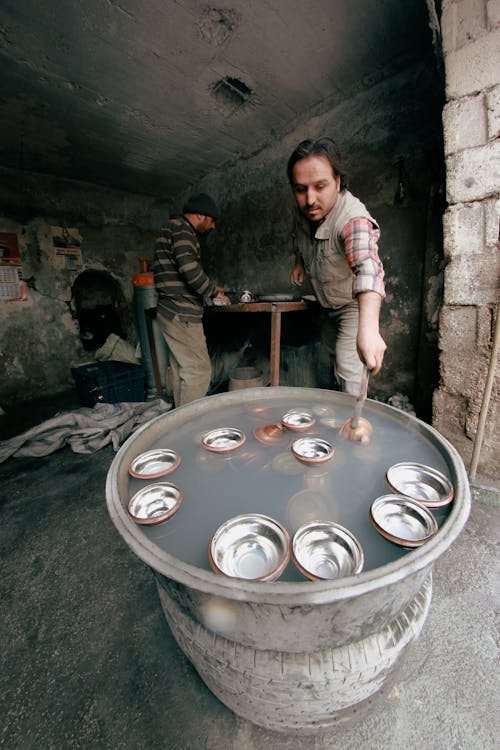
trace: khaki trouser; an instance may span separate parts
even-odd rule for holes
[[[321,329],[320,370],[321,387],[331,387],[331,376],[332,368],[341,390],[352,395],[358,395],[360,390],[363,368],[362,363],[358,355],[356,345],[359,317],[359,311],[357,299],[337,310],[325,310],[324,318]]]
[[[182,322],[177,315],[171,320],[158,313],[157,320],[163,335],[169,348],[173,388],[174,406],[178,407],[197,399],[205,396],[209,388],[211,377],[211,364],[202,323]]]

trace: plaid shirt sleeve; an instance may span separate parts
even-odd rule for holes
[[[340,235],[344,243],[347,260],[354,274],[353,285],[353,296],[365,291],[373,291],[385,297],[384,272],[383,266],[378,254],[378,241],[381,231],[368,219],[363,217],[352,220],[346,224]]]

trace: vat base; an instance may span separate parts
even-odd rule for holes
[[[418,636],[426,619],[432,595],[432,577],[431,573],[419,591],[406,607],[382,630],[359,641],[335,648],[295,653],[255,649],[227,639],[208,630],[178,606],[157,579],[157,586],[164,614],[176,641],[210,690],[234,713],[266,729],[294,735],[317,734],[332,731],[340,724],[359,718],[360,709],[366,708],[371,698],[386,682],[406,646]]]

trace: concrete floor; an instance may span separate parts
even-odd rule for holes
[[[397,750],[410,748],[468,750],[497,748],[500,731],[498,700],[500,684],[497,662],[495,610],[495,584],[498,580],[499,508],[474,501],[470,520],[457,542],[435,565],[433,601],[421,637],[406,651],[392,685],[382,691],[372,714],[327,736],[295,737],[273,734],[235,716],[209,692],[175,643],[164,620],[151,571],[125,546],[109,519],[104,498],[105,477],[114,454],[110,446],[91,456],[75,455],[67,448],[44,458],[13,458],[0,465],[1,509],[0,543],[1,555],[0,747],[8,750],[98,748],[107,749],[216,750],[333,750]]]

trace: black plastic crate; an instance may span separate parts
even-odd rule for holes
[[[97,362],[75,367],[71,369],[76,385],[81,404],[92,407],[98,402],[112,403],[145,401],[146,379],[145,369],[141,366],[111,360],[109,361]]]

